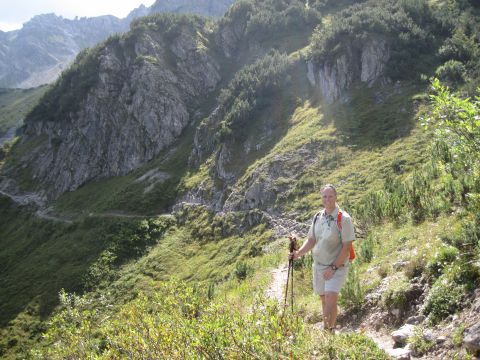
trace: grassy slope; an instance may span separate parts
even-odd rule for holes
[[[104,221],[114,223],[121,219],[111,218],[86,218],[68,226],[32,219],[7,210],[7,227],[2,225],[2,239],[23,239],[16,244],[16,250],[10,246],[4,246],[1,255],[7,263],[23,251],[23,261],[9,268],[4,279],[7,285],[2,295],[12,303],[11,316],[7,320],[24,318],[27,314],[21,311],[30,303],[30,314],[45,314],[56,303],[57,293],[63,287],[71,291],[81,288],[83,278],[91,265],[95,263],[105,246],[97,235],[105,230]],[[159,280],[172,276],[192,282],[215,282],[227,280],[234,274],[236,263],[243,260],[251,270],[251,281],[240,283],[234,277],[218,289],[219,293],[230,294],[241,307],[247,294],[258,293],[269,281],[269,269],[278,265],[284,255],[284,249],[279,249],[264,258],[251,258],[248,254],[250,247],[257,242],[265,244],[269,237],[268,233],[257,233],[253,231],[242,236],[233,236],[218,240],[199,241],[193,237],[188,227],[172,228],[145,256],[124,265],[119,272],[120,277],[110,288],[118,299],[129,298],[129,293],[137,291],[147,284],[150,277]],[[304,195],[302,187],[293,187],[289,196],[282,200],[286,209],[301,212],[300,218],[308,219],[319,205],[318,186],[325,181],[343,183],[341,202],[347,195],[352,203],[369,189],[380,185],[385,174],[401,159],[406,170],[422,160],[417,157],[426,146],[419,130],[414,129],[409,136],[397,140],[384,147],[378,146],[373,149],[357,149],[341,144],[336,149],[326,148],[319,152],[316,159],[300,178],[299,184],[315,179],[313,188]],[[123,189],[134,186],[134,179],[154,167],[161,166],[162,170],[171,170],[180,158],[183,162],[188,153],[180,144],[169,160],[163,162],[160,158],[131,175],[90,184],[74,192],[66,194],[57,203],[57,210],[83,213],[116,210],[127,212],[137,212],[141,208],[145,214],[163,210],[159,202],[150,208],[140,205],[144,199],[142,186],[126,194]],[[333,122],[326,121],[321,107],[315,107],[308,101],[298,107],[288,121],[290,126],[279,142],[261,158],[252,164],[252,168],[268,162],[281,153],[293,153],[307,142],[336,139],[337,130]],[[309,288],[309,277],[307,272],[304,276],[304,295],[298,298],[300,304],[312,303]],[[326,159],[336,154],[339,165],[320,166]],[[121,198],[128,199],[129,206],[108,207],[107,204],[118,204]],[[37,280],[34,289],[27,284],[34,275],[28,271],[34,271]],[[22,338],[15,329],[7,339]],[[313,314],[319,310],[310,304],[306,309]],[[185,179],[186,184],[197,175],[188,173]],[[149,199],[157,199],[151,194],[146,194]],[[85,203],[85,199],[97,200]],[[293,157],[292,162],[301,160]],[[53,275],[56,282],[50,281]],[[35,302],[40,302],[40,308]]]
[[[259,153],[253,153],[239,168],[244,173],[236,185],[241,188],[248,177],[256,167],[271,162],[275,156],[285,153],[295,154],[303,146],[313,143],[323,146],[313,156],[313,161],[294,182],[280,201],[285,212],[294,211],[300,220],[307,220],[320,205],[318,187],[325,182],[341,184],[340,203],[349,210],[367,191],[381,187],[388,174],[403,178],[426,158],[427,140],[425,134],[414,123],[414,98],[419,88],[405,83],[400,89],[384,88],[384,94],[395,93],[381,104],[373,105],[375,94],[372,90],[358,89],[349,105],[326,106],[306,99],[291,113],[283,113],[283,125],[275,130],[274,142]],[[252,231],[241,236],[235,236],[199,243],[191,234],[189,226],[173,228],[149,249],[148,253],[121,266],[117,280],[108,290],[113,291],[118,298],[128,298],[127,293],[136,291],[147,285],[149,277],[160,280],[172,275],[194,282],[227,280],[220,284],[217,291],[219,296],[229,296],[240,308],[250,301],[254,293],[261,293],[270,280],[270,270],[285,260],[284,239],[279,239],[272,251],[262,257],[250,257],[246,249],[257,242],[263,243],[270,237],[268,233]],[[49,278],[63,268],[56,258],[76,257],[78,267],[62,269],[76,278],[77,283],[104,248],[93,240],[102,229],[101,220],[80,220],[69,226],[34,220],[7,206],[1,221],[1,240],[24,239],[16,245],[15,258],[22,250],[26,257],[18,267],[12,267],[5,278],[9,284],[21,284],[33,276],[21,267],[33,269],[32,264],[39,264],[38,282],[35,294],[13,288],[1,295],[18,305],[7,320],[17,317],[3,343],[26,336],[20,325],[21,321],[41,326],[36,316],[40,312],[34,301],[27,311],[21,311],[32,298],[46,296],[49,304],[54,304],[58,290],[71,282],[68,277],[57,279],[53,287]],[[163,212],[170,203],[167,193],[180,182],[192,187],[209,178],[205,166],[197,173],[186,172],[186,166],[192,134],[190,128],[170,156],[164,154],[130,175],[89,184],[74,192],[65,194],[56,204],[56,210],[72,215],[113,211],[134,212],[146,215]],[[442,217],[438,222],[424,223],[420,226],[387,224],[373,229],[373,236],[377,239],[376,252],[371,264],[366,264],[359,268],[365,287],[370,288],[379,282],[382,274],[393,272],[391,251],[400,251],[403,260],[409,260],[413,255],[403,249],[425,251],[437,244],[439,236],[447,231],[453,220]],[[307,266],[299,275],[298,305],[311,315],[318,314],[318,304],[312,301],[309,270]],[[144,185],[135,183],[135,179],[155,167],[172,174],[173,182],[157,185],[151,193],[143,194]],[[237,260],[245,261],[251,269],[247,281],[239,282],[233,275]],[[2,245],[0,258],[12,261],[14,253]],[[42,253],[28,250],[43,243]],[[377,269],[372,278],[366,272],[369,267]],[[58,249],[73,249],[71,254],[58,253]],[[295,163],[303,160],[299,154],[289,160]],[[299,92],[293,88],[289,96]],[[31,333],[34,325],[30,325],[27,333]],[[107,220],[113,223],[120,220],[114,219]],[[384,264],[388,264],[385,269],[379,270]]]
[[[0,136],[11,128],[11,127],[20,125],[26,114],[36,105],[40,98],[48,88],[48,86],[41,86],[36,88],[23,90],[19,89],[0,89]]]

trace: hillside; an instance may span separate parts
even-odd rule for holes
[[[21,126],[25,117],[30,110],[37,104],[38,100],[44,93],[48,89],[45,87],[36,88],[27,90],[13,89],[0,89],[0,140],[0,146],[2,146],[4,141],[8,138],[13,137],[15,130]],[[7,136],[7,132],[11,133],[11,135]]]
[[[68,19],[52,14],[37,15],[23,25],[22,29],[6,32],[0,32],[0,87],[13,88],[29,88],[54,82],[64,69],[68,68],[78,53],[85,48],[93,46],[111,35],[128,31],[131,22],[136,18],[156,13],[195,13],[210,16],[222,16],[234,0],[211,0],[202,2],[189,0],[175,1],[163,1],[159,0],[150,7],[141,6],[131,11],[129,15],[122,20],[114,16],[85,17],[72,19]]]
[[[243,1],[236,2],[223,17],[215,20],[191,15],[152,15],[133,21],[129,33],[113,36],[101,44],[81,53],[27,116],[21,134],[4,151],[0,166],[0,251],[1,353],[7,358],[120,358],[252,358],[387,359],[380,340],[407,322],[417,325],[407,339],[398,340],[398,350],[423,358],[470,358],[476,354],[480,269],[479,168],[477,72],[480,57],[478,9],[468,2],[368,1]],[[353,216],[357,230],[357,257],[340,298],[342,333],[332,336],[319,329],[320,303],[311,292],[311,258],[307,257],[295,264],[295,311],[282,314],[280,304],[264,295],[272,280],[272,270],[281,271],[286,260],[286,235],[292,230],[304,235],[313,216],[321,206],[319,189],[324,182],[337,184],[341,206]]]

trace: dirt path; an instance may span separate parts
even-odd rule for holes
[[[53,221],[66,223],[71,224],[75,219],[64,217],[58,214],[52,214],[52,208],[45,208],[42,202],[36,194],[13,195],[4,191],[0,190],[0,194],[10,198],[13,201],[21,206],[32,205],[36,206],[38,209],[34,213],[35,216],[42,219]],[[104,212],[102,213],[91,213],[87,216],[94,217],[111,217],[134,218],[148,218],[157,217],[162,214],[150,215],[131,214],[119,212]]]
[[[393,349],[394,343],[389,333],[378,331],[378,332],[373,329],[366,327],[364,323],[362,323],[354,327],[348,326],[339,330],[340,333],[345,333],[352,332],[363,333],[374,341],[376,345],[394,358],[396,349]],[[271,271],[272,279],[268,288],[265,292],[266,297],[277,300],[283,306],[285,294],[285,287],[287,282],[288,270],[288,264],[282,264],[281,266]],[[324,328],[320,323],[313,326],[318,329]]]
[[[287,280],[288,272],[288,264],[285,264],[280,267],[276,269],[272,270],[272,280],[269,287],[266,291],[266,295],[268,298],[275,299],[281,304],[283,304],[285,295],[285,288]]]

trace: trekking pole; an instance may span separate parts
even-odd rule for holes
[[[288,291],[289,281],[290,273],[291,261],[289,258],[288,268],[287,279],[285,291],[284,306],[284,313],[287,306]]]
[[[287,306],[288,290],[289,283],[290,277],[290,271],[291,273],[291,301],[292,313],[293,311],[294,296],[293,271],[293,258],[291,259],[289,258],[288,270],[286,288],[285,293],[284,308],[285,310]],[[297,248],[296,238],[291,236],[289,238],[290,243],[289,244],[289,251],[291,255]]]

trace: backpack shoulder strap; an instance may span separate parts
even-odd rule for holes
[[[341,210],[339,209],[337,216],[336,222],[337,224],[338,229],[341,231],[342,229],[342,222],[341,224],[343,214]]]
[[[321,212],[316,213],[314,217],[313,224],[313,236],[315,239],[316,242],[315,228],[315,225],[318,218],[322,213],[324,211],[319,211]]]

